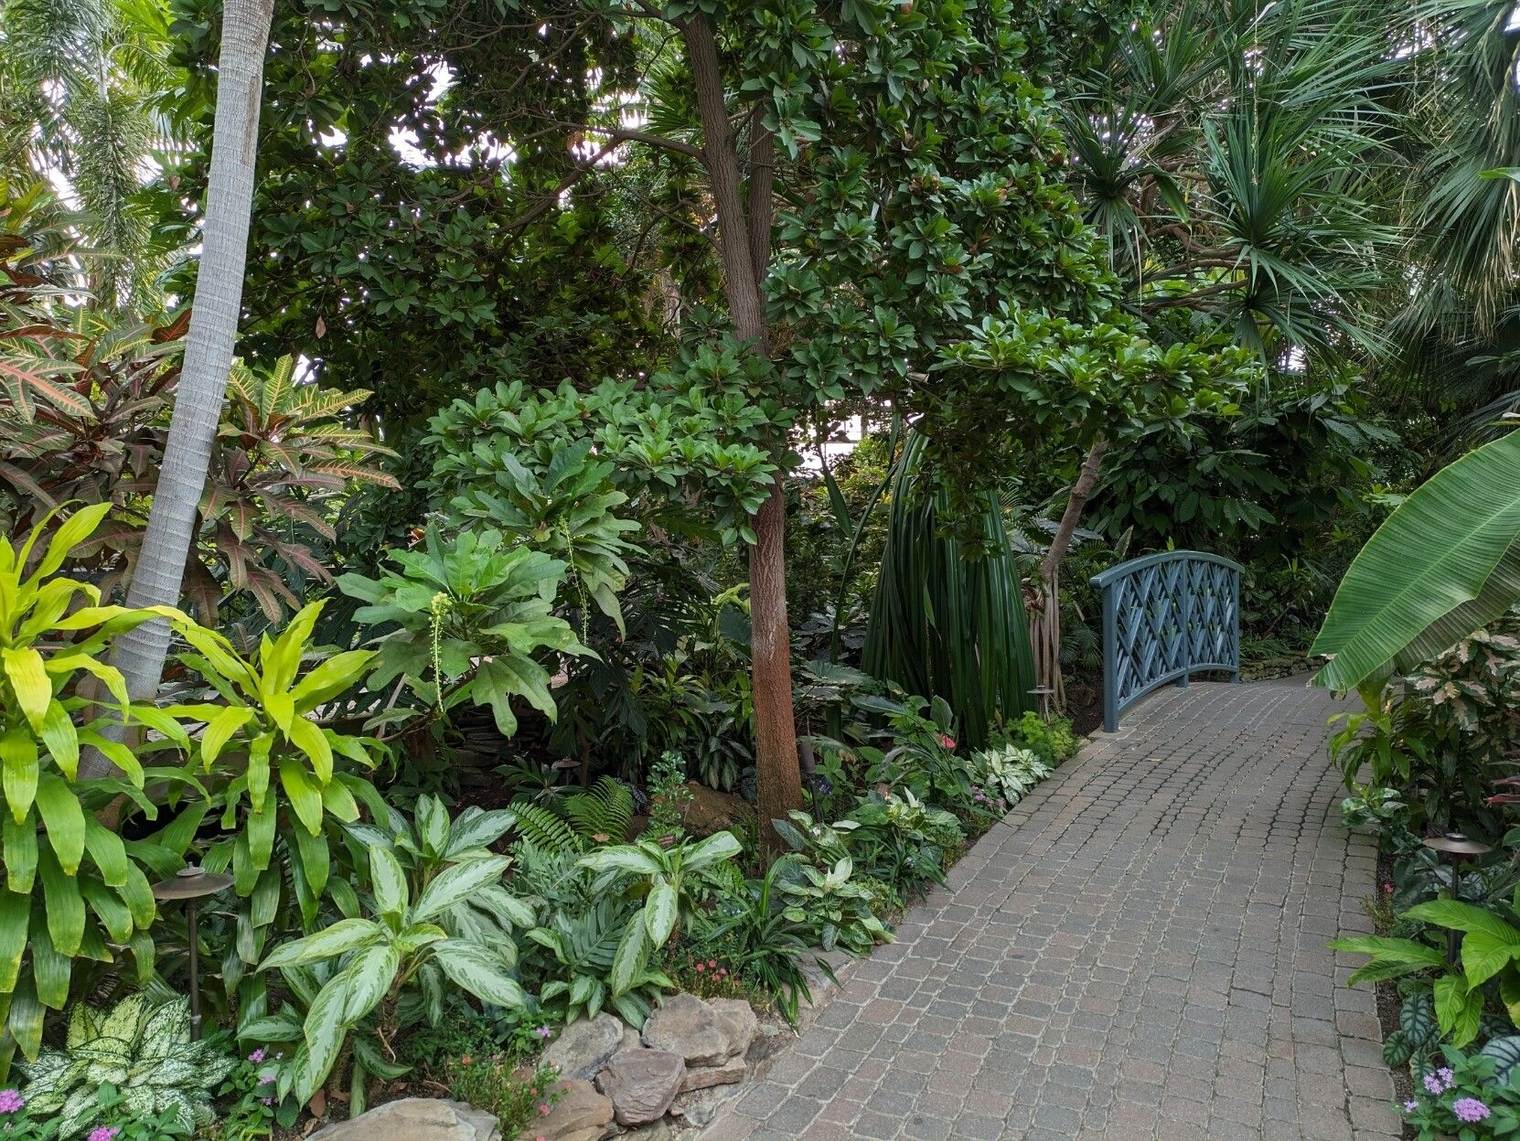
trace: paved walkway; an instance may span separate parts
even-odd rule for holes
[[[1131,714],[1121,734],[1101,737],[982,839],[951,874],[952,892],[937,891],[901,923],[896,941],[842,974],[843,988],[796,1045],[705,1134],[706,1141],[866,1138],[1163,1141],[1274,1139],[1365,1141],[1399,1136],[1371,991],[1342,986],[1353,962],[1324,948],[1337,933],[1371,933],[1362,904],[1374,891],[1375,848],[1369,837],[1349,836],[1339,820],[1340,784],[1323,747],[1333,699],[1290,681],[1165,689]]]

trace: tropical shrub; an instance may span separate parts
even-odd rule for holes
[[[637,963],[627,975],[620,969],[614,985],[614,972],[620,948],[630,927],[642,922],[639,905],[633,900],[604,896],[583,908],[551,906],[542,925],[526,930],[525,937],[548,954],[533,955],[534,948],[523,948],[522,973],[542,976],[538,999],[546,1013],[564,1023],[595,1017],[602,1009],[610,1007],[632,1025],[641,1026],[662,993],[676,986],[665,973],[645,963]]]
[[[551,672],[538,660],[545,652],[571,655],[586,654],[568,623],[551,613],[557,592],[564,580],[565,564],[523,544],[509,542],[499,530],[463,531],[445,543],[435,526],[428,526],[421,549],[391,553],[397,569],[385,571],[377,581],[351,572],[338,580],[341,591],[366,603],[355,612],[355,620],[377,627],[378,662],[367,683],[374,692],[384,692],[400,681],[415,703],[408,708],[383,710],[370,724],[380,726],[391,720],[443,716],[463,702],[490,708],[499,732],[512,737],[519,723],[511,701],[520,697],[552,720],[558,711],[549,687]]]
[[[1363,797],[1377,795],[1371,790],[1388,789],[1397,799],[1400,831],[1419,835],[1428,828],[1465,830],[1493,842],[1505,833],[1508,817],[1501,807],[1511,780],[1509,760],[1520,741],[1520,640],[1512,631],[1513,622],[1504,622],[1489,630],[1479,630],[1376,692],[1364,686],[1363,697],[1373,702],[1363,711],[1339,715],[1343,724],[1331,740],[1331,753],[1350,788],[1356,790],[1359,772],[1366,766],[1371,782]],[[1398,842],[1396,832],[1384,829],[1385,844]]]
[[[46,518],[18,546],[0,536],[0,795],[6,890],[0,893],[0,1008],[7,1018],[0,1046],[0,1073],[18,1048],[28,1058],[38,1057],[45,1009],[62,1010],[68,1001],[80,963],[113,963],[120,945],[131,949],[140,978],[152,970],[155,903],[138,859],[146,853],[97,820],[96,813],[123,795],[151,816],[157,809],[141,790],[149,779],[177,788],[187,778],[177,767],[144,767],[153,749],[130,749],[110,735],[128,725],[154,727],[169,747],[188,748],[188,736],[174,719],[147,705],[129,704],[121,673],[105,663],[113,636],[154,618],[178,617],[177,612],[104,606],[97,587],[58,575],[76,550],[98,528],[110,505],[100,504],[82,508],[45,536]],[[97,749],[120,768],[120,779],[79,781],[80,749]],[[98,684],[98,692],[87,696],[86,684]]]
[[[24,1094],[32,1114],[56,1113],[59,1136],[69,1139],[80,1137],[101,1118],[100,1088],[105,1084],[119,1090],[124,1109],[137,1118],[164,1116],[186,1134],[213,1124],[212,1093],[235,1069],[238,1060],[224,1053],[216,1040],[190,1041],[190,1008],[185,997],[154,1005],[142,992],[125,997],[108,1011],[98,1011],[81,1002],[71,1010],[65,1050],[46,1050],[23,1068],[28,1078]]]
[[[336,896],[343,917],[313,934],[278,946],[259,965],[260,972],[281,971],[295,993],[276,1015],[246,1022],[238,1031],[245,1043],[296,1042],[294,1054],[278,1069],[275,1094],[305,1101],[325,1082],[348,1044],[354,1063],[351,1089],[354,1111],[361,1112],[367,1078],[401,1073],[390,1045],[400,1025],[424,1019],[435,1026],[443,1017],[445,980],[486,1003],[513,1010],[526,1006],[527,998],[514,975],[516,952],[513,931],[532,924],[532,910],[501,886],[509,861],[486,848],[512,825],[510,814],[468,811],[451,823],[440,801],[425,796],[419,803],[415,833],[394,813],[395,837],[369,825],[352,825],[351,832],[369,851],[368,883],[362,896],[350,890]]]
[[[674,934],[698,912],[705,874],[735,857],[742,848],[731,832],[721,831],[694,843],[682,842],[667,848],[648,840],[601,848],[580,857],[580,865],[598,875],[592,894],[601,895],[616,891],[642,903],[620,938],[608,980],[612,1001],[629,993],[646,970],[652,954],[660,950]]]
[[[857,865],[865,870],[866,874],[893,886],[904,899],[922,894],[930,883],[944,884],[944,869],[965,836],[954,814],[921,801],[909,788],[899,794],[871,792],[848,816],[858,826],[850,835],[850,847]]]
[[[1015,804],[1033,787],[1052,773],[1053,769],[1032,750],[1008,745],[1002,747],[972,752],[970,759],[970,766],[981,788],[999,798],[1005,807]]]
[[[1071,722],[1063,717],[1042,718],[1038,713],[1026,712],[1020,718],[1006,726],[995,736],[1003,739],[1010,745],[1034,752],[1043,764],[1053,768],[1076,754],[1078,743]]]

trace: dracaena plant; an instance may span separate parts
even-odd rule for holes
[[[177,768],[145,768],[138,754],[107,734],[130,721],[156,729],[167,747],[188,747],[186,732],[174,719],[149,706],[129,704],[122,676],[105,662],[112,637],[154,617],[183,618],[171,609],[131,610],[101,603],[98,587],[59,574],[106,515],[107,504],[82,508],[47,534],[50,514],[18,546],[0,536],[0,798],[6,883],[0,899],[0,1067],[3,1072],[17,1048],[33,1059],[40,1046],[44,1008],[62,1010],[69,996],[79,960],[111,963],[122,946],[130,946],[140,972],[151,969],[153,944],[147,933],[156,910],[147,879],[124,840],[96,819],[96,811],[123,794],[152,816],[155,807],[142,792],[145,781],[178,782],[185,778]],[[79,781],[80,748],[97,748],[122,771],[119,780]]]
[[[37,254],[48,234],[29,232],[0,238],[0,520],[14,530],[28,528],[61,503],[72,499],[112,504],[109,523],[97,531],[82,558],[104,590],[133,571],[163,456],[189,312],[158,326],[100,307],[67,305],[49,278],[71,272],[63,256]],[[397,482],[373,462],[391,453],[372,434],[343,425],[341,415],[370,396],[365,390],[341,391],[295,382],[293,358],[285,357],[266,372],[234,365],[201,508],[201,524],[186,575],[185,591],[203,620],[212,618],[226,589],[250,594],[272,621],[299,605],[290,580],[331,578],[318,550],[333,539],[331,499],[358,483],[396,488]],[[0,187],[0,208],[9,204]]]
[[[551,611],[565,575],[565,564],[525,545],[512,545],[499,530],[462,531],[445,542],[435,526],[429,526],[420,549],[392,553],[396,569],[387,571],[377,580],[350,573],[338,579],[343,592],[366,603],[355,612],[356,621],[377,626],[378,659],[368,685],[379,692],[401,680],[415,703],[411,710],[392,710],[381,719],[431,713],[441,717],[464,702],[491,708],[499,732],[511,737],[519,724],[511,703],[518,697],[553,720],[557,707],[548,687],[553,671],[545,665],[559,655],[589,655],[568,623]]]
[[[522,1009],[528,1001],[517,979],[514,928],[532,924],[532,909],[505,890],[501,881],[510,861],[486,847],[512,826],[511,813],[468,810],[451,822],[440,801],[426,796],[419,803],[415,832],[393,812],[394,836],[371,826],[355,826],[353,833],[369,850],[368,881],[362,893],[341,895],[338,901],[344,917],[316,933],[280,946],[266,957],[259,970],[285,972],[295,998],[276,1015],[251,1021],[239,1030],[244,1042],[292,1042],[297,1048],[278,1074],[276,1091],[306,1100],[325,1083],[348,1045],[352,1052],[351,1112],[361,1112],[367,1079],[400,1074],[391,1045],[399,1027],[420,1017],[435,1025],[443,1018],[445,985],[455,986],[483,1002],[507,1009]]]
[[[195,742],[195,764],[211,795],[185,807],[185,817],[198,821],[216,810],[228,839],[215,842],[203,855],[203,867],[231,870],[247,929],[237,941],[237,954],[223,963],[232,984],[259,958],[269,932],[286,919],[311,929],[330,884],[335,858],[331,840],[341,825],[358,821],[361,801],[379,815],[387,811],[363,773],[376,765],[377,743],[320,723],[333,702],[356,684],[374,660],[374,651],[354,650],[323,656],[311,642],[323,603],[305,606],[276,637],[265,633],[252,656],[242,654],[221,634],[188,623],[179,630],[190,649],[179,659],[216,700],[175,704],[164,710],[168,718],[204,724]],[[295,919],[285,915],[292,901],[299,911]]]

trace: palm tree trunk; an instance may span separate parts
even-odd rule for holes
[[[736,333],[759,353],[769,354],[769,332],[760,288],[770,257],[774,140],[757,118],[752,131],[749,209],[746,214],[738,150],[729,120],[715,39],[707,18],[698,12],[682,23],[704,137],[703,150],[716,208],[726,296]],[[793,704],[784,556],[784,489],[778,475],[767,500],[750,521],[757,539],[750,551],[752,686],[756,739],[757,810],[763,844],[770,850],[778,845],[778,837],[765,824],[803,806]]]
[[[227,0],[224,10],[216,108],[200,262],[186,347],[165,454],[143,542],[127,597],[129,607],[178,604],[236,342],[251,217],[264,65],[275,0]],[[133,700],[151,699],[159,687],[170,638],[168,624],[155,620],[116,640],[112,660],[123,674]],[[82,759],[81,776],[108,776],[110,764],[98,755]]]

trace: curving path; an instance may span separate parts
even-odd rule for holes
[[[1201,683],[1163,690],[1135,711],[1119,735],[1102,735],[988,833],[952,871],[950,892],[938,891],[903,919],[897,941],[841,974],[843,987],[796,1044],[702,1136],[708,1141],[870,1138],[1155,1141],[1289,1139],[1368,1141],[1399,1136],[1371,991],[1343,986],[1352,964],[1324,947],[1337,933],[1371,933],[1362,904],[1374,891],[1375,845],[1339,823],[1340,782],[1324,750],[1334,699],[1293,679],[1236,686]]]

